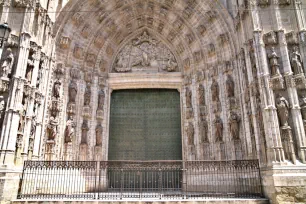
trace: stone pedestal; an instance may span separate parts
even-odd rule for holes
[[[55,145],[55,141],[51,140],[49,140],[46,142],[45,151],[45,160],[49,161],[54,160],[55,153],[54,150]]]
[[[86,144],[80,144],[80,149],[79,160],[82,161],[87,161],[88,151],[88,145]]]
[[[102,146],[95,146],[95,155],[94,153],[95,157],[94,159],[97,161],[101,161],[103,157],[101,156],[103,156],[102,153]]]
[[[104,111],[102,110],[97,110],[97,116],[96,116],[98,120],[103,120],[104,116],[103,118],[104,114]]]
[[[285,158],[291,160],[293,164],[296,164],[296,158],[295,154],[293,141],[292,138],[292,134],[290,126],[284,126],[286,127],[281,127],[281,134],[282,140],[285,156]]]
[[[297,89],[306,89],[306,79],[303,73],[299,74],[293,76],[295,84]]]
[[[64,146],[64,160],[69,161],[73,159],[72,156],[72,144],[70,141],[69,143],[65,143]]]
[[[281,90],[285,88],[285,85],[283,77],[280,75],[274,75],[276,76],[272,76],[270,80],[270,87],[274,90]]]

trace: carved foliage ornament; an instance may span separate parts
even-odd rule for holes
[[[171,72],[178,71],[178,67],[177,62],[173,54],[166,45],[152,37],[146,30],[142,34],[132,40],[122,48],[116,57],[113,67],[115,72],[120,72],[143,71],[162,71]]]

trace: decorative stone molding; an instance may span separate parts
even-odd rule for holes
[[[278,4],[282,6],[287,6],[291,4],[291,0],[278,0]]]
[[[208,55],[210,56],[215,55],[216,52],[215,45],[212,43],[208,45]]]
[[[271,31],[269,32],[264,34],[263,37],[264,43],[268,45],[276,45],[278,42],[277,33],[275,31]]]
[[[214,11],[207,11],[206,14],[208,18],[208,22],[211,23],[215,20],[216,20],[217,16],[216,12]]]
[[[61,49],[69,49],[70,48],[71,40],[70,38],[66,36],[62,36],[60,39],[59,45]]]
[[[278,75],[271,77],[269,83],[271,89],[276,90],[281,90],[285,89],[285,85],[283,77],[281,75]]]
[[[75,26],[78,27],[84,22],[84,17],[80,14],[82,13],[75,13],[72,18],[72,21]]]
[[[184,77],[184,85],[190,85],[192,82],[192,75],[190,74],[186,74]]]
[[[92,31],[91,30],[91,28],[89,24],[86,24],[83,28],[81,32],[81,36],[85,38],[86,40]]]
[[[80,79],[80,70],[76,68],[72,68],[70,71],[70,74],[71,78],[76,80]]]
[[[298,38],[298,34],[294,31],[291,31],[285,34],[286,38],[286,42],[290,45],[297,45],[299,42]]]
[[[202,36],[204,36],[205,35],[207,30],[205,26],[201,24],[201,26],[200,24],[197,28],[198,33]]]
[[[30,6],[28,7],[34,8],[35,0],[13,0],[13,6],[18,7],[25,7]]]
[[[304,74],[302,73],[300,74],[294,75],[293,77],[295,84],[298,89],[306,89],[306,79]]]
[[[97,58],[95,54],[87,54],[86,61],[88,66],[92,67],[95,66],[96,58]]]
[[[186,108],[186,119],[189,120],[187,119],[192,119],[194,114],[193,109],[194,108]]]
[[[303,30],[299,32],[300,38],[299,39],[301,43],[306,44],[306,30]]]
[[[83,48],[78,45],[75,45],[73,52],[73,56],[78,59],[82,59],[84,57]]]
[[[7,78],[0,78],[0,93],[4,93],[8,92],[9,88],[10,80]]]
[[[292,87],[290,88],[296,87],[295,81],[293,77],[292,73],[290,74],[286,74],[284,75],[287,88],[288,87]]]
[[[196,63],[198,63],[202,61],[202,51],[200,50],[195,52],[194,51],[193,55]]]
[[[219,42],[220,46],[223,46],[229,43],[229,34],[227,33],[222,33],[224,34],[220,34],[219,37]]]
[[[258,0],[258,5],[264,7],[270,5],[270,0]],[[255,0],[254,2],[256,2]]]
[[[204,81],[205,79],[205,74],[204,70],[198,70],[195,75],[196,81],[199,83]]]
[[[92,112],[90,107],[89,106],[85,106],[84,108],[83,106],[83,117],[87,118],[87,119],[91,118],[91,114]]]

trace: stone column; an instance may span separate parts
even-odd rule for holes
[[[3,128],[1,135],[0,143],[1,145],[0,162],[4,164],[13,165],[14,161],[17,137],[17,130],[20,118],[19,113],[20,105],[22,101],[24,86],[25,79],[24,78],[25,73],[25,69],[27,62],[27,60],[29,53],[30,35],[27,33],[21,33],[20,38],[20,45],[17,65],[15,74],[12,78],[12,81],[8,101],[8,111],[4,120],[5,128]]]
[[[277,24],[279,43],[282,63],[286,81],[288,94],[291,106],[292,106],[291,111],[293,123],[295,131],[295,135],[297,142],[298,154],[302,162],[305,163],[305,147],[306,141],[304,128],[303,121],[301,113],[299,104],[299,100],[297,90],[292,81],[292,76],[293,74],[290,63],[290,57],[288,53],[288,49],[286,39],[281,20],[279,8],[279,3],[278,1],[274,3],[275,17]],[[288,139],[292,142],[292,136],[291,132],[285,131],[284,135],[287,135]],[[293,155],[292,157],[292,161],[295,165],[296,159],[293,149],[291,151]],[[298,19],[299,17],[302,25],[303,17],[299,16],[298,15]],[[291,144],[292,147],[293,148],[293,144]]]
[[[22,154],[24,160],[28,159],[27,154],[28,156],[29,149],[28,151],[29,145],[34,145],[29,143],[31,139],[31,142],[34,142],[35,134],[31,135],[31,129],[33,125],[36,127],[36,124],[31,124],[34,122],[36,123],[36,120],[34,120],[35,114],[33,111],[34,109],[35,95],[36,89],[36,85],[39,67],[40,57],[40,50],[35,43],[31,43],[31,48],[34,53],[33,52],[34,68],[33,66],[31,81],[26,85],[28,90],[32,90],[31,91],[29,95],[29,101],[28,101],[26,117],[27,118],[25,126],[24,137],[23,135],[24,146]],[[33,147],[31,147],[31,151],[33,154]]]

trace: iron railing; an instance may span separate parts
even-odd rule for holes
[[[166,199],[203,198],[257,198],[262,197],[262,192],[259,165],[257,160],[240,160],[238,161],[99,161],[25,161],[18,194],[18,199],[111,199],[134,198],[162,198]]]

